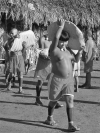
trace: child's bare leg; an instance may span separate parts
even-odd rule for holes
[[[79,90],[78,85],[79,87],[79,81],[78,72],[76,71],[74,76],[75,82],[75,90],[73,91],[78,92]]]
[[[35,104],[38,105],[43,105],[41,101],[40,96],[42,88],[43,82],[42,80],[38,80],[36,87],[36,100]]]
[[[15,75],[13,75],[12,82],[13,87],[15,87]]]
[[[8,77],[7,88],[8,91],[11,90],[11,83],[12,77],[12,73],[9,73]]]
[[[81,129],[79,128],[75,125],[74,126],[73,117],[73,113],[74,103],[74,99],[72,95],[65,95],[64,98],[65,98],[66,106],[66,111],[68,119],[68,130],[70,131],[74,131],[72,132],[77,131],[79,131]]]
[[[23,73],[19,71],[18,71],[17,75],[18,73],[18,77],[19,89],[18,93],[23,93],[22,84],[23,86]]]
[[[79,87],[79,80],[78,76],[75,76],[75,92],[78,92],[79,90],[78,85]]]
[[[48,107],[48,112],[47,121],[46,119],[45,124],[51,125],[52,126],[57,125],[53,118],[53,114],[55,107],[57,103],[57,101],[50,101]]]
[[[5,73],[5,82],[7,86],[8,81],[9,73],[7,70]]]

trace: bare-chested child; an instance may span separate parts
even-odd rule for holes
[[[39,77],[36,87],[36,100],[35,104],[38,105],[43,105],[41,101],[40,96],[43,84],[45,80],[47,80],[51,72],[52,66],[51,68],[51,63],[50,59],[48,55],[49,48],[51,44],[50,40],[49,42],[48,39],[47,35],[43,35],[45,36],[40,37],[39,42],[39,47],[41,50],[41,52],[40,52],[38,60],[36,69],[34,77],[37,78],[35,77]],[[55,108],[58,108],[64,106],[62,105],[59,103],[58,102]]]
[[[68,33],[64,31],[64,27],[65,21],[63,20],[58,20],[59,29],[58,30],[55,37],[54,38],[49,50],[50,58],[51,58],[52,68],[52,74],[49,80],[48,86],[49,90],[49,99],[50,101],[48,105],[48,116],[46,122],[45,120],[45,124],[52,125],[56,125],[56,123],[53,119],[53,115],[54,109],[58,100],[63,96],[66,103],[66,111],[68,119],[68,130],[71,131],[77,131],[81,129],[74,125],[73,120],[73,108],[74,88],[73,71],[72,64],[72,60],[78,62],[81,53],[83,48],[80,48],[77,54],[75,56],[74,53],[67,50],[66,51],[62,51],[60,48],[62,44],[66,41],[68,41]],[[72,53],[74,54],[71,54]]]

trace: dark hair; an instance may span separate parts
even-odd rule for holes
[[[68,41],[70,36],[69,35],[67,31],[63,30],[59,40],[62,41]]]
[[[46,38],[49,36],[45,35],[43,36]]]

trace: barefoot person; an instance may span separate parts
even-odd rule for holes
[[[91,73],[93,70],[93,63],[95,52],[95,42],[93,40],[92,36],[92,32],[90,31],[88,31],[87,39],[88,37],[88,39],[86,43],[85,54],[84,69],[85,74],[86,72],[86,79],[84,84],[79,86],[81,88],[85,87],[86,88],[91,88]]]
[[[8,70],[8,77],[7,90],[11,90],[11,81],[13,77],[17,74],[18,76],[19,87],[19,91],[17,92],[22,93],[23,76],[24,64],[24,60],[22,54],[22,48],[23,50],[22,44],[23,42],[22,41],[18,36],[18,30],[14,28],[14,29],[11,30],[11,39],[9,40],[7,46],[8,44],[9,58],[9,64],[7,72]],[[11,40],[13,41],[10,41]]]
[[[51,63],[50,59],[48,55],[48,51],[51,44],[50,40],[49,42],[47,36],[45,35],[46,36],[42,36],[39,41],[39,47],[41,50],[41,52],[40,52],[37,64],[37,67],[36,68],[34,77],[36,78],[37,77],[39,78],[36,86],[36,100],[35,104],[38,105],[43,105],[41,101],[40,96],[42,88],[42,86],[44,82],[44,81],[48,79],[51,72]],[[64,105],[61,105],[58,103],[57,102],[56,108],[62,107]]]
[[[58,20],[58,23],[59,27],[57,32],[50,47],[49,53],[52,65],[52,73],[50,77],[48,85],[49,89],[49,97],[50,101],[48,105],[48,116],[46,122],[45,120],[45,124],[52,125],[56,125],[56,123],[53,119],[53,115],[54,109],[56,105],[58,100],[63,96],[65,100],[66,104],[66,110],[68,118],[68,127],[69,131],[76,131],[80,129],[74,125],[73,120],[73,107],[74,89],[73,72],[72,64],[72,60],[78,62],[78,61],[80,57],[81,51],[82,53],[82,49],[81,47],[76,55],[74,55],[67,50],[66,51],[62,51],[59,47],[66,41],[68,41],[69,36],[68,35],[63,29],[65,24],[65,21],[63,20]]]
[[[8,77],[9,73],[8,69],[9,65],[9,55],[10,57],[9,53],[10,55],[9,48],[9,44],[12,40],[10,37],[6,43],[5,43],[3,47],[4,47],[5,53],[5,66],[4,70],[5,76],[5,82],[7,85],[8,81]],[[13,87],[15,86],[15,77],[14,75],[12,79]]]
[[[31,47],[27,48],[27,43],[25,42],[23,42],[23,48],[22,53],[24,60],[24,62],[25,74],[27,74],[30,66],[29,57],[30,59],[30,48]]]
[[[80,72],[80,59],[78,62],[74,62],[73,71],[73,75],[75,82],[75,90],[73,91],[78,92],[79,92],[79,87],[78,89],[79,84],[79,80]],[[76,54],[77,54],[78,50],[71,50]]]

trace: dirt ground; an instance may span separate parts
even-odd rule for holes
[[[24,84],[23,86],[24,94],[17,94],[18,88],[18,84],[16,80],[16,87],[10,92],[9,93],[5,91],[4,76],[4,74],[0,73],[0,133],[68,133],[67,129],[68,127],[67,119],[66,114],[65,108],[65,103],[61,101],[62,104],[64,104],[64,107],[55,110],[54,115],[54,119],[57,121],[58,125],[57,127],[51,127],[44,124],[44,122],[46,119],[47,115],[48,95],[47,86],[47,82],[45,82],[41,95],[42,103],[43,101],[44,106],[37,106],[33,103],[35,103],[35,87],[37,79],[33,79],[33,76],[34,72],[32,72],[27,75],[24,76]],[[92,73],[92,84],[93,88],[91,89],[79,89],[79,93],[75,93],[75,102],[74,107],[75,105],[74,112],[74,119],[75,123],[81,128],[81,130],[77,132],[82,133],[100,133],[100,61],[95,61],[94,64],[94,70]],[[81,63],[82,69],[81,68],[80,84],[83,84],[85,80],[85,75],[83,72],[83,66]]]

